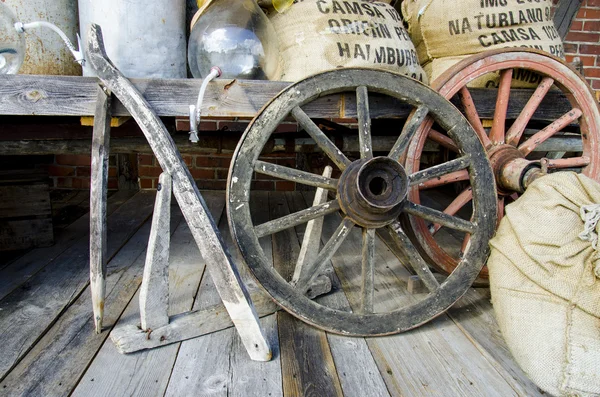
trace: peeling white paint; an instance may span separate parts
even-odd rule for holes
[[[243,202],[242,204],[238,205],[235,209],[236,210],[238,210],[244,206]]]

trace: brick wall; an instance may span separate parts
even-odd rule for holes
[[[62,154],[54,156],[54,162],[46,166],[52,183],[51,187],[57,188],[78,189],[89,189],[90,185],[91,163],[91,157],[88,155],[73,155]],[[109,156],[109,166],[108,189],[113,190],[118,188],[116,161],[115,156]]]
[[[233,154],[199,154],[195,155],[185,154],[182,156],[199,188],[209,190],[225,190],[228,173],[231,160]],[[157,187],[158,177],[162,171],[154,156],[150,154],[138,154],[138,168],[140,187],[142,189],[154,189]],[[264,190],[293,191],[296,187],[294,182],[283,181],[269,176],[255,173],[253,177],[252,189],[259,190]],[[262,160],[290,167],[296,167],[296,157],[294,153],[282,153],[261,157]]]
[[[581,7],[576,17],[564,42],[565,53],[567,62],[573,62],[575,57],[579,57],[583,63],[584,69],[584,74],[591,86],[596,90],[600,90],[600,0],[583,0]]]

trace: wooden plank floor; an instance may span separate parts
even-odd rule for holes
[[[274,359],[266,364],[250,361],[235,330],[231,328],[190,340],[128,355],[119,354],[108,336],[114,326],[139,322],[138,290],[141,282],[154,197],[153,193],[141,192],[134,195],[117,193],[109,198],[109,255],[105,325],[102,335],[94,333],[88,277],[88,257],[87,214],[61,229],[55,246],[31,251],[0,268],[0,396],[357,396],[542,396],[514,362],[498,330],[487,289],[472,289],[448,312],[420,328],[403,334],[377,338],[353,338],[334,335],[312,327],[283,312],[263,317],[261,322],[274,351]],[[172,208],[170,270],[170,315],[219,304],[218,295],[185,221],[175,203]],[[417,299],[404,291],[407,271],[382,241],[376,241],[377,264],[376,285],[383,298],[375,302],[375,310],[386,310],[398,303]],[[252,199],[253,218],[256,224],[305,208],[311,197],[307,192],[272,193],[258,192]],[[260,240],[263,250],[281,272],[288,272],[296,260],[304,230],[303,225]],[[360,232],[355,230],[331,262],[331,271],[335,271],[334,285],[340,287],[352,282],[360,273]],[[244,267],[229,234],[222,192],[205,192],[204,197],[235,261],[240,264],[242,276],[251,290],[259,289]],[[351,288],[345,295],[339,287],[335,292],[318,299],[329,306],[346,309],[356,304],[359,294]],[[334,214],[325,219],[323,239],[335,230],[338,220]]]

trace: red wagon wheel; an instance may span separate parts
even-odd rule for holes
[[[502,218],[505,205],[518,198],[541,165],[549,172],[566,169],[580,172],[596,180],[600,179],[600,159],[598,155],[600,112],[592,91],[581,75],[563,61],[540,51],[517,49],[504,49],[474,55],[453,66],[432,83],[432,88],[461,107],[483,145],[493,167],[498,195],[498,221]],[[423,219],[409,216],[414,236],[431,265],[445,273],[452,272],[469,242],[470,235],[449,236],[439,224],[427,224]],[[450,215],[470,216],[472,191],[466,172],[459,171],[411,188],[408,193],[410,200],[416,203],[427,200],[438,188],[453,193],[455,197],[447,202],[441,210]],[[435,142],[445,149],[451,159],[459,152],[446,135],[437,131],[432,120],[422,125],[407,151],[406,168],[410,174],[422,168],[423,152],[427,141]],[[499,73],[499,81],[491,128],[486,129],[468,86],[472,81],[490,73]],[[523,98],[524,91],[511,88],[512,76],[528,74],[539,83],[530,96]],[[539,109],[556,100],[561,100],[570,105],[570,110],[561,115],[549,115]],[[480,285],[487,283],[488,271],[484,266],[477,281]],[[514,101],[510,108],[522,109],[516,114],[509,113],[509,101]],[[557,94],[559,89],[563,96]]]

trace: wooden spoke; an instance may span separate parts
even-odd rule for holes
[[[318,249],[320,246],[324,217],[320,217],[309,221],[307,223],[300,250],[296,263],[294,274],[292,278],[292,282],[296,283],[305,271],[306,266],[314,261],[318,253]],[[326,203],[328,194],[327,190],[317,187],[313,201],[313,206],[315,206]],[[332,172],[332,166],[325,166],[323,173],[323,177],[330,177]]]
[[[548,77],[544,77],[528,101],[525,107],[523,108],[518,117],[508,131],[506,135],[506,143],[517,146],[520,139],[528,123],[543,99],[554,83],[554,79]]]
[[[341,209],[337,200],[333,200],[320,205],[314,206],[268,222],[259,225],[254,228],[255,233],[259,238],[276,233],[283,230],[299,225],[334,212]]]
[[[363,229],[362,250],[362,274],[361,297],[361,305],[360,312],[365,313],[373,313],[374,282],[374,260],[375,238],[375,229],[367,229]]]
[[[275,177],[286,180],[330,190],[336,190],[337,188],[338,180],[323,176],[291,168],[257,160],[254,166],[254,170],[258,173]]]
[[[319,128],[300,107],[295,107],[291,113],[294,118],[300,125],[306,131],[329,158],[343,171],[350,163],[350,161],[341,151]]]
[[[357,100],[357,114],[358,118],[359,140],[360,154],[363,159],[373,158],[373,151],[371,135],[371,121],[369,109],[369,104],[367,87],[363,86],[359,86],[356,90]]]
[[[428,290],[431,292],[439,288],[439,284],[426,263],[412,243],[410,239],[403,230],[400,222],[396,221],[388,226],[388,230],[392,238],[401,250],[407,259],[409,264],[420,278]]]
[[[473,188],[469,187],[462,191],[450,204],[443,212],[449,215],[454,215],[462,208],[468,203],[472,200],[473,194],[472,189]],[[434,224],[432,234],[437,233],[442,226],[438,223]]]
[[[536,147],[577,119],[582,116],[582,112],[579,108],[574,108],[532,136],[518,147],[519,151],[525,156],[532,152]]]
[[[590,157],[584,156],[576,157],[562,159],[548,159],[548,168],[550,169],[573,168],[584,167],[589,165],[591,161]]]
[[[398,139],[388,155],[391,158],[397,160],[403,155],[416,132],[427,116],[429,112],[429,108],[421,104],[412,114],[412,115],[407,121]]]
[[[355,224],[347,217],[345,217],[340,224],[334,233],[329,239],[314,261],[306,266],[306,269],[295,284],[297,288],[303,291],[307,290],[312,284],[318,275],[322,272],[323,268],[339,248],[350,232]]]
[[[465,114],[468,120],[475,131],[484,147],[487,148],[491,146],[491,142],[484,128],[471,95],[467,87],[466,86],[461,88],[459,92],[459,96],[463,105]]]
[[[409,180],[410,186],[420,185],[433,179],[437,179],[457,171],[463,170],[469,166],[471,162],[470,160],[470,156],[467,155],[423,170],[417,172],[409,176]]]
[[[403,211],[409,214],[432,222],[441,224],[441,225],[452,229],[470,233],[474,233],[476,230],[476,225],[473,223],[454,216],[449,215],[431,208],[427,207],[407,201],[404,206]]]
[[[446,148],[456,153],[460,152],[459,151],[452,139],[445,135],[435,130],[431,129],[430,129],[428,133],[428,138]]]
[[[505,126],[512,79],[513,69],[507,69],[500,72],[500,79],[493,121],[489,138],[492,142],[492,144],[503,144],[505,140]]]
[[[429,180],[420,184],[419,185],[419,189],[423,190],[424,189],[428,189],[440,186],[459,181],[469,180],[469,174],[467,170],[459,170],[461,171],[452,172],[438,178]]]

